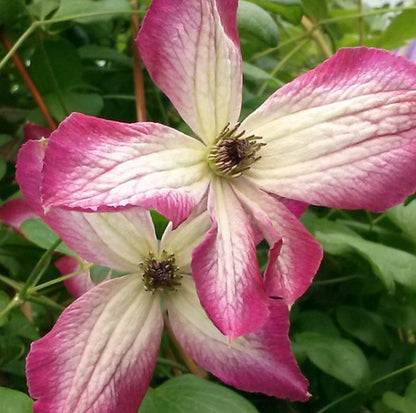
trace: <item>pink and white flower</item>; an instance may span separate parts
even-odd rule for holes
[[[245,391],[261,392],[278,397],[304,401],[308,400],[307,381],[302,375],[290,350],[288,308],[282,300],[268,299],[267,304],[270,315],[260,330],[238,338],[232,342],[217,329],[201,307],[190,272],[192,250],[203,238],[210,225],[206,209],[195,210],[192,215],[173,231],[170,223],[160,242],[156,238],[149,212],[139,207],[117,212],[80,212],[51,207],[43,218],[62,238],[66,244],[88,261],[119,269],[130,275],[108,280],[94,287],[83,285],[75,294],[82,295],[63,312],[50,333],[32,344],[27,361],[27,375],[30,395],[37,400],[33,406],[35,413],[120,413],[136,413],[152,377],[163,327],[162,299],[168,312],[173,332],[186,351],[203,367],[227,383]],[[46,141],[32,141],[26,143],[19,153],[17,167],[17,178],[26,199],[37,207],[41,206],[39,188]],[[74,261],[60,263],[64,272],[71,271]]]
[[[306,203],[337,208],[366,208],[373,211],[381,211],[402,201],[416,189],[416,66],[404,58],[382,50],[363,48],[343,49],[321,65],[278,90],[248,118],[239,123],[242,83],[241,55],[236,24],[237,0],[153,0],[136,42],[143,60],[153,80],[163,90],[199,139],[195,139],[166,126],[149,122],[126,124],[74,114],[67,118],[51,136],[45,160],[44,191],[45,205],[102,211],[133,206],[153,207],[179,225],[200,202],[206,202],[212,226],[193,253],[192,270],[201,303],[217,327],[226,335],[235,337],[258,329],[268,318],[268,296],[280,296],[289,306],[306,290],[318,268],[322,254],[320,247],[282,202],[286,198]],[[269,264],[262,279],[256,260],[256,244],[264,238],[270,245]]]

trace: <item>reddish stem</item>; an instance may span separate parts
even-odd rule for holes
[[[36,103],[51,129],[56,129],[57,126],[47,107],[43,98],[35,84],[27,71],[25,66],[16,51],[11,57],[17,70],[21,76],[24,82],[30,91]],[[2,31],[0,34],[0,40],[3,45],[7,51],[11,51],[12,45],[6,33]]]

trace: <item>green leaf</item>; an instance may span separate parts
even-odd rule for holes
[[[326,0],[302,0],[302,5],[304,10],[307,15],[314,18],[318,20],[322,20],[328,17],[328,11],[327,4]]]
[[[22,223],[20,229],[27,239],[42,248],[46,250],[50,248],[53,244],[59,238],[47,224],[40,219],[36,218],[32,218],[34,219],[29,219]],[[74,256],[78,255],[65,245],[66,244],[61,243],[55,250],[64,254]]]
[[[400,396],[395,393],[389,391],[389,392],[384,393],[382,400],[384,404],[398,412],[403,413],[414,413],[416,410],[416,379],[412,380],[406,390],[404,398]]]
[[[219,412],[236,413],[258,413],[254,406],[241,396],[233,391],[225,387],[192,375],[184,375],[169,380],[165,382],[156,389],[149,389],[138,413],[215,413]]]
[[[406,42],[406,41],[416,37],[416,10],[407,10],[404,11],[396,17],[392,19],[391,23],[383,33],[380,38],[376,46],[379,47],[391,50],[403,46]]]
[[[318,333],[308,332],[296,334],[295,340],[298,345],[302,346],[308,357],[315,365],[326,373],[336,378],[346,384],[354,388],[358,388],[368,382],[370,375],[370,371],[367,359],[359,347],[350,341],[339,337],[329,337]]]
[[[52,12],[58,8],[60,4],[60,0],[35,0],[32,4],[28,5],[28,9],[30,10],[31,14],[38,18],[38,19],[43,20],[49,16]]]
[[[363,309],[359,307],[356,307],[343,305],[338,307],[336,311],[337,320],[341,327],[353,336],[357,338],[369,346],[377,348],[379,351],[384,352],[388,350],[389,346],[389,341],[387,332],[383,325],[381,317],[376,314]]]
[[[0,311],[1,311],[7,306],[10,301],[10,297],[4,292],[0,290]],[[8,319],[8,315],[5,316],[0,318],[0,327],[7,323]]]
[[[243,73],[245,77],[245,78],[256,81],[263,81],[268,80],[272,82],[276,87],[280,87],[284,85],[284,82],[283,82],[276,78],[270,75],[270,74],[256,66],[251,64],[247,62],[243,62],[242,66],[243,68]]]
[[[4,145],[12,140],[12,137],[10,135],[4,134],[0,134],[0,147]]]
[[[313,310],[301,311],[298,316],[294,320],[294,324],[296,327],[296,329],[302,332],[313,332],[320,333],[327,336],[335,337],[339,337],[340,333],[329,315],[321,311]]]
[[[121,53],[112,48],[90,44],[91,45],[86,45],[78,49],[79,54],[82,59],[86,59],[101,60],[109,61],[131,68],[133,67],[133,62],[132,58]]]
[[[97,284],[103,281],[112,272],[111,268],[103,266],[95,265],[90,268],[90,276],[92,280],[95,284]]]
[[[0,26],[4,24],[10,24],[16,21],[20,16],[24,9],[21,1],[11,0],[0,0]]]
[[[17,336],[30,339],[31,341],[36,340],[40,338],[39,334],[36,328],[30,322],[20,310],[14,309],[10,314],[10,319],[8,323],[4,328],[4,331],[10,336]]]
[[[32,407],[33,401],[30,397],[23,393],[15,390],[4,387],[0,387],[0,413],[33,413]]]
[[[79,112],[85,114],[94,116],[99,115],[104,105],[103,99],[99,94],[91,93],[84,93],[66,92],[60,97],[55,93],[50,93],[44,96],[45,102],[54,118],[60,121],[67,117],[71,112]]]
[[[313,232],[319,242],[321,242],[325,250],[334,254],[343,255],[350,249],[355,251],[370,263],[375,274],[382,280],[386,287],[391,293],[395,287],[394,283],[397,282],[415,291],[416,291],[416,279],[415,275],[416,261],[416,256],[401,250],[380,244],[365,240],[353,232],[348,234],[343,228],[342,233],[335,230],[335,226],[328,224],[328,228],[321,227]]]
[[[111,18],[115,17],[117,12],[131,10],[131,6],[128,0],[61,0],[60,7],[54,15],[53,18],[61,18],[75,16],[82,14],[91,14],[98,13],[97,15],[81,18],[74,18],[73,20],[83,24],[89,23],[111,19]],[[109,13],[110,14],[98,14],[101,12]],[[113,16],[111,11],[115,13]]]
[[[303,12],[300,0],[247,0],[258,5],[265,10],[276,13],[289,22],[296,25],[300,23],[302,16]]]
[[[404,232],[410,236],[416,243],[416,199],[407,205],[401,204],[387,211],[386,212],[387,216]]]
[[[50,92],[56,93],[56,87],[61,92],[82,83],[82,62],[77,50],[73,44],[66,40],[60,38],[58,39],[48,39],[39,44],[34,53],[31,60],[31,64],[29,68],[30,73],[36,85],[43,94]]]
[[[0,156],[0,180],[4,177],[7,171],[7,165],[5,161]]]
[[[239,32],[243,35],[247,33],[263,41],[271,47],[276,46],[279,38],[279,31],[276,23],[267,12],[257,5],[246,1],[240,1],[238,7],[238,11],[237,15]]]

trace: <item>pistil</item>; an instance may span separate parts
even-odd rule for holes
[[[257,153],[260,148],[266,144],[258,141],[263,138],[253,135],[244,137],[245,131],[241,131],[237,133],[240,123],[237,123],[232,129],[228,123],[218,136],[211,149],[208,159],[210,166],[217,175],[233,178],[241,176],[243,172],[249,169],[252,164],[261,158]]]
[[[154,253],[151,252],[147,258],[143,262],[139,263],[139,267],[143,270],[143,281],[145,290],[154,293],[157,291],[176,291],[176,287],[181,285],[180,280],[183,277],[176,272],[180,269],[175,264],[175,258],[173,254],[168,254],[164,249],[160,257],[156,257]]]

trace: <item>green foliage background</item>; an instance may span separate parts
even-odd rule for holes
[[[335,412],[416,413],[416,201],[410,198],[407,203],[380,214],[358,211],[332,210],[310,207],[302,220],[324,247],[325,257],[314,284],[291,310],[291,334],[293,349],[304,373],[310,382],[311,401],[304,404],[278,400],[259,394],[248,394],[229,389],[214,378],[209,381],[189,375],[175,377],[175,371],[187,371],[180,359],[175,365],[168,357],[169,338],[165,336],[151,388],[140,410],[141,413],[176,412],[192,413],[219,412]],[[73,111],[124,121],[136,121],[133,73],[131,15],[143,16],[150,1],[140,1],[136,12],[128,0],[0,0],[0,33],[7,36],[15,46],[55,121],[59,122]],[[406,42],[416,36],[416,7],[413,1],[305,0],[240,0],[238,22],[244,61],[244,97],[242,117],[251,112],[275,90],[295,77],[314,67],[340,47],[363,45],[393,49],[405,46]],[[31,413],[31,400],[27,395],[24,362],[31,341],[38,339],[50,329],[60,312],[72,300],[61,283],[48,283],[60,274],[52,263],[63,253],[71,253],[62,243],[53,256],[57,238],[40,220],[32,220],[21,227],[22,235],[0,225],[0,316],[0,366],[0,412],[5,413]],[[14,164],[17,151],[23,141],[22,127],[28,121],[48,126],[6,50],[0,47],[0,204],[21,195],[14,178]],[[144,87],[148,120],[164,123],[189,132],[172,106],[145,74]],[[266,248],[261,244],[258,251],[260,265],[265,267],[267,256]],[[24,300],[17,302],[12,299],[23,288],[29,288]],[[165,225],[165,220],[155,214],[154,218],[159,230]],[[93,272],[96,282],[106,269],[96,268]],[[47,283],[34,290],[34,282]],[[309,21],[314,32],[305,30]],[[36,264],[38,273],[29,277]]]

